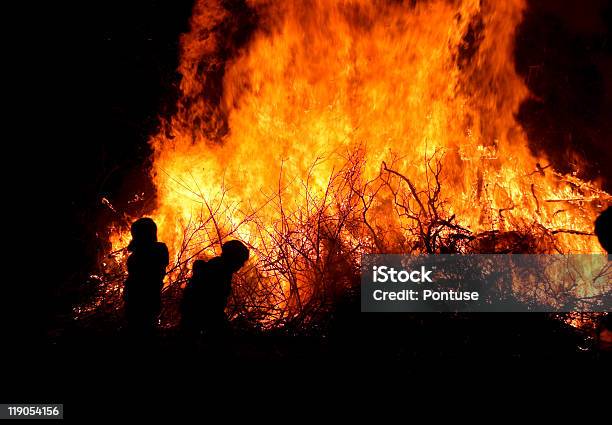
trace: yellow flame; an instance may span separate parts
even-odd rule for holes
[[[240,238],[253,247],[257,281],[288,303],[301,302],[317,293],[319,261],[334,250],[328,242],[310,240],[312,227],[336,228],[342,254],[357,260],[362,252],[423,250],[414,231],[418,223],[408,210],[424,221],[440,214],[475,235],[491,231],[508,232],[538,227],[546,230],[550,239],[536,248],[542,252],[602,252],[595,238],[589,236],[599,207],[610,199],[597,185],[555,173],[545,158],[532,156],[524,133],[514,116],[529,90],[513,68],[514,32],[525,7],[524,0],[484,2],[480,0],[405,2],[353,0],[249,0],[252,15],[257,17],[257,27],[241,47],[228,45],[229,32],[240,31],[240,23],[216,1],[201,0],[195,5],[190,32],[182,37],[181,94],[178,110],[161,132],[150,139],[155,152],[151,174],[157,189],[157,208],[150,214],[158,224],[160,240],[167,243],[174,257],[189,264],[194,257],[213,254],[223,239]],[[430,213],[427,194],[435,190],[437,166],[441,186],[436,212]],[[412,197],[405,180],[384,170],[383,162],[414,185],[417,195]],[[214,77],[223,73],[220,99],[214,92]],[[113,235],[114,249],[125,246],[125,236]],[[330,223],[334,216],[346,220],[342,225]],[[297,291],[298,301],[285,300]]]

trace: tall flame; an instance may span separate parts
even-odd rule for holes
[[[241,10],[233,10],[223,1],[199,0],[194,9],[190,32],[182,37],[180,101],[176,113],[151,140],[154,153],[151,175],[157,189],[157,207],[150,215],[158,222],[160,239],[168,244],[177,264],[173,271],[186,270],[194,257],[213,254],[223,240],[239,237],[251,247],[254,258],[242,294],[256,305],[276,305],[285,317],[310,302],[326,302],[328,295],[321,295],[321,286],[336,268],[355,268],[363,252],[438,252],[445,250],[468,252],[482,235],[499,235],[528,232],[546,237],[534,239],[528,249],[540,252],[602,252],[595,237],[590,236],[598,208],[611,199],[595,185],[555,172],[544,157],[535,157],[515,116],[520,104],[530,93],[514,68],[514,35],[525,7],[524,0],[485,1],[479,0],[384,1],[380,0],[248,0]],[[113,234],[115,249],[125,242],[125,233]]]

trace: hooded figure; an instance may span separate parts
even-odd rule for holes
[[[225,310],[228,298],[231,292],[232,276],[237,271],[245,264],[249,257],[249,250],[241,241],[233,240],[222,244],[222,254],[208,261],[198,260],[194,262],[192,276],[185,289],[181,305],[182,318],[181,323],[183,329],[193,335],[197,335],[204,331],[212,335],[219,335],[225,329],[226,323]]]
[[[157,242],[157,226],[151,218],[142,218],[135,221],[131,227],[132,240],[127,248],[131,253],[127,261],[128,277],[125,282],[124,295],[128,325],[129,329],[136,334],[149,335],[154,331],[161,307],[161,290],[169,259],[168,249],[164,243]]]

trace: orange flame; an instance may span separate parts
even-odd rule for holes
[[[438,252],[449,247],[436,240],[460,232],[472,240],[478,235],[540,229],[546,236],[529,248],[540,252],[587,253],[602,252],[595,237],[590,236],[597,211],[611,198],[594,184],[554,172],[546,158],[533,156],[515,114],[529,92],[513,66],[514,33],[526,4],[521,0],[486,2],[475,0],[406,2],[355,0],[249,0],[241,21],[216,0],[199,0],[194,9],[190,32],[182,37],[181,94],[177,112],[150,141],[155,153],[151,174],[157,189],[157,207],[150,215],[158,223],[160,240],[167,243],[177,263],[173,273],[186,268],[194,258],[213,254],[220,241],[237,237],[253,247],[254,258],[246,279],[256,280],[249,288],[267,288],[263,295],[252,295],[253,305],[272,304],[286,317],[320,294],[321,276],[335,267],[356,267],[363,252]],[[114,250],[124,246],[125,235],[117,231],[112,237]],[[244,22],[255,28],[239,41]],[[460,252],[472,249],[459,243],[452,248]]]

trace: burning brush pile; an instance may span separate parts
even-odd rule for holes
[[[532,155],[524,132],[514,117],[529,92],[514,68],[514,36],[525,6],[524,1],[438,0],[425,1],[315,0],[249,0],[239,8],[229,1],[199,0],[194,8],[190,32],[182,36],[180,97],[176,112],[150,140],[154,153],[150,174],[157,190],[155,209],[141,212],[157,221],[160,239],[170,247],[171,263],[164,290],[165,303],[171,307],[180,296],[194,259],[213,256],[227,239],[241,239],[251,248],[252,258],[235,281],[229,316],[265,327],[278,327],[290,321],[306,325],[328,310],[343,295],[358,288],[360,256],[365,253],[596,253],[603,252],[592,232],[595,218],[612,200],[595,182],[556,172],[546,158]],[[108,231],[112,252],[105,254],[96,281],[101,292],[92,305],[78,307],[83,316],[103,307],[119,309],[131,217],[125,216]],[[176,323],[176,309],[166,308],[163,324]]]

